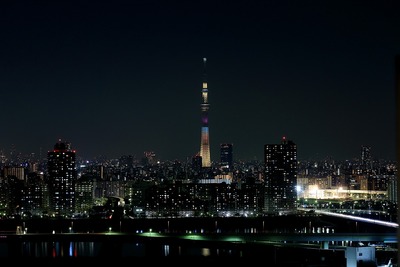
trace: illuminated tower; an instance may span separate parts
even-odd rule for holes
[[[200,155],[202,159],[202,167],[210,167],[211,165],[210,152],[209,137],[208,116],[209,107],[208,98],[208,88],[206,70],[206,63],[207,59],[203,57],[204,68],[202,88],[202,92],[201,115],[201,125],[202,123],[201,132],[201,138]]]

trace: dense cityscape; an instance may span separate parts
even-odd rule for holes
[[[284,136],[277,142],[263,145],[263,160],[243,161],[235,159],[234,147],[232,143],[219,144],[219,159],[212,159],[210,151],[208,87],[206,71],[206,58],[203,58],[204,68],[201,96],[201,131],[199,152],[183,161],[177,160],[163,161],[158,158],[156,151],[144,151],[142,156],[123,155],[115,159],[100,157],[93,159],[82,159],[69,140],[59,139],[46,154],[24,156],[13,149],[8,154],[1,152],[0,207],[3,233],[15,232],[4,236],[5,256],[24,256],[63,258],[65,254],[75,258],[80,254],[97,258],[94,231],[106,236],[116,232],[123,235],[112,241],[108,239],[100,241],[101,247],[110,256],[123,255],[124,246],[135,244],[147,247],[142,256],[159,255],[169,256],[174,254],[171,249],[178,251],[177,255],[182,256],[182,247],[193,249],[193,245],[184,244],[185,237],[177,239],[169,233],[184,233],[190,236],[192,232],[210,235],[207,246],[211,246],[219,238],[219,234],[254,234],[248,244],[238,248],[227,248],[228,254],[241,257],[250,251],[255,237],[264,242],[270,242],[277,237],[265,236],[266,233],[285,232],[291,233],[271,246],[261,248],[264,254],[268,249],[276,256],[277,248],[286,243],[288,238],[293,238],[301,244],[295,245],[297,262],[325,262],[326,257],[332,258],[328,266],[342,265],[346,260],[348,266],[365,261],[372,263],[391,261],[396,250],[397,242],[393,240],[393,228],[397,227],[397,163],[392,161],[374,159],[372,146],[361,145],[358,158],[340,161],[331,158],[308,160],[299,160],[297,142]],[[333,219],[320,219],[324,212],[337,215],[356,216],[356,222],[342,226]],[[200,248],[202,256],[215,254],[220,258],[220,246],[225,247],[237,243],[224,241],[215,248]],[[348,244],[346,232],[375,232],[379,235],[376,240],[368,233]],[[328,255],[317,257],[306,248],[307,256],[301,252],[310,241]],[[153,232],[166,235],[163,243],[153,242]],[[320,238],[304,239],[304,234],[319,235],[328,235],[324,241],[316,241]],[[250,221],[239,221],[252,218],[262,219],[262,228],[258,220],[255,227],[250,227]],[[370,226],[362,225],[363,220],[380,221]],[[74,232],[86,234],[73,241],[71,236]],[[388,253],[375,258],[376,248]],[[329,250],[330,246],[337,247],[342,255],[335,257],[335,249]],[[138,253],[137,248],[127,251],[129,257]],[[382,245],[382,240],[389,240],[396,245]],[[230,219],[230,223],[221,226],[221,219]],[[14,234],[28,238],[14,241]],[[170,219],[175,224],[184,224],[176,228],[172,228]],[[189,218],[197,219],[197,222],[181,221]],[[275,259],[276,265],[288,261]],[[339,231],[339,237],[331,236],[335,231]],[[359,246],[366,254],[357,251]],[[149,235],[146,240],[140,234]],[[143,224],[143,219],[152,222]],[[265,219],[269,228],[265,228]],[[57,232],[56,240],[52,239]]]
[[[0,85],[2,89],[2,102],[0,143],[0,260],[16,263],[63,265],[108,263],[133,264],[144,258],[144,263],[202,263],[248,263],[255,259],[272,267],[292,266],[311,267],[384,267],[399,266],[398,231],[399,130],[400,74],[398,3],[394,1],[371,5],[354,1],[339,2],[259,1],[205,1],[169,2],[155,1],[102,1],[94,3],[83,1],[1,2],[2,28]]]
[[[219,159],[212,159],[210,151],[209,120],[209,92],[207,70],[207,58],[203,58],[203,69],[201,87],[200,119],[201,123],[199,152],[183,161],[162,161],[158,159],[156,151],[144,151],[142,156],[122,155],[116,159],[101,157],[93,159],[81,159],[70,141],[59,139],[46,154],[23,156],[13,148],[8,154],[2,152],[0,160],[1,175],[0,186],[0,200],[1,216],[5,218],[87,218],[91,217],[104,218],[210,217],[254,217],[272,214],[279,215],[297,212],[298,208],[322,208],[336,210],[368,210],[371,214],[375,212],[380,216],[385,213],[392,222],[397,220],[397,170],[395,162],[376,160],[373,155],[373,147],[361,145],[358,158],[342,161],[331,159],[299,160],[297,143],[285,136],[271,144],[264,144],[262,161],[255,160],[248,162],[235,159],[234,147],[232,143],[219,144]]]
[[[23,158],[18,154],[2,155],[1,168],[0,198],[2,217],[9,218],[17,216],[27,218],[58,217],[77,218],[123,216],[129,218],[179,217],[236,216],[254,217],[269,214],[277,214],[295,212],[298,207],[312,207],[332,209],[345,209],[381,211],[387,212],[394,222],[396,217],[396,162],[374,160],[371,147],[362,146],[360,150],[360,158],[342,162],[331,159],[308,161],[297,161],[296,156],[296,145],[291,141],[283,138],[280,144],[265,145],[265,162],[256,161],[248,162],[234,161],[234,153],[232,144],[222,144],[220,150],[220,158],[207,168],[201,167],[201,158],[197,155],[184,162],[176,161],[159,162],[155,152],[145,152],[141,158],[129,155],[114,159],[99,158],[92,160],[82,160],[69,143],[59,139],[44,159],[32,158]],[[288,160],[285,155],[289,155],[292,160]]]

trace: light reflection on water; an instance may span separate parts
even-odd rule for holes
[[[158,245],[133,242],[121,243],[108,243],[84,241],[85,242],[53,241],[46,241],[44,242],[36,241],[21,242],[20,252],[16,254],[29,257],[44,257],[63,258],[68,257],[72,258],[81,257],[94,257],[103,256],[108,253],[112,253],[115,255],[130,257],[138,257],[151,255],[162,256],[190,255],[211,256],[218,256],[222,254],[227,255],[242,253],[241,251],[231,251],[227,249],[203,247],[203,246],[182,246],[175,244],[160,244]],[[308,226],[294,231],[300,233],[327,233],[334,232],[334,229],[322,227],[315,227],[310,223]],[[241,229],[242,232],[247,233],[256,234],[263,231],[252,227]],[[293,232],[293,229],[284,229],[283,231]],[[235,229],[239,233],[239,229]]]
[[[97,256],[100,244],[96,244],[95,242],[22,242],[22,256],[35,257],[80,257],[78,256],[87,257],[92,257]]]
[[[192,255],[210,256],[211,255],[220,255],[220,249],[211,249],[207,247],[198,246],[190,247],[183,247],[176,245],[164,244],[157,248],[153,246],[140,243],[107,244],[99,242],[91,242],[87,241],[81,242],[40,242],[31,241],[21,243],[21,256],[36,257],[74,257],[95,257],[102,256],[110,250],[122,256],[133,256],[135,257],[146,256],[150,250],[156,250],[151,253],[159,256]],[[314,227],[310,224],[309,226],[298,230],[297,232],[304,233],[327,233],[334,232],[334,229],[319,227]],[[244,233],[258,233],[257,228],[249,228],[244,229]],[[233,252],[224,250],[223,254],[230,254]]]
[[[83,257],[95,257],[104,256],[104,253],[109,249],[109,245],[105,246],[99,242],[23,242],[21,245],[21,257],[52,258],[64,258],[68,257],[72,258]],[[137,243],[123,243],[115,252],[120,254],[120,256],[129,257],[143,257],[148,255],[149,250],[154,250],[149,254],[159,256],[170,256],[185,255],[206,256],[217,255],[221,253],[221,249],[211,249],[207,247],[197,246],[184,247],[177,245],[164,244],[157,248],[152,245],[145,246],[145,244]]]

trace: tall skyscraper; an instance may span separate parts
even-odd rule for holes
[[[371,147],[369,146],[362,145],[361,148],[361,161],[360,163],[362,172],[365,173],[370,173],[372,170],[372,162]]]
[[[220,144],[220,165],[221,169],[224,173],[228,173],[233,171],[233,145],[229,143],[222,143],[224,144]]]
[[[264,212],[269,213],[278,213],[282,212],[293,211],[296,207],[297,194],[296,190],[297,180],[297,147],[295,143],[283,137],[281,143],[282,144],[266,144],[264,147],[264,182],[265,189],[264,208]]]
[[[197,154],[192,157],[191,168],[196,172],[200,173],[202,168],[202,159],[199,154]]]
[[[204,69],[202,87],[202,92],[201,115],[201,138],[200,155],[202,159],[202,167],[210,167],[211,165],[210,150],[209,135],[208,114],[209,109],[208,96],[208,86],[207,82],[206,63],[207,59],[203,57]]]
[[[76,152],[71,149],[71,144],[60,140],[55,145],[53,150],[48,152],[48,165],[47,167],[48,171],[49,199],[50,211],[57,216],[72,215],[75,210],[75,184],[77,179],[76,156]]]

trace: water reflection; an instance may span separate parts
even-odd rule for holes
[[[152,244],[132,243],[110,244],[106,244],[99,242],[36,242],[33,241],[29,242],[22,242],[19,256],[24,257],[47,258],[56,258],[101,257],[105,257],[108,253],[114,256],[133,257],[158,256],[166,257],[173,256],[218,256],[237,255],[238,252],[233,251],[232,249],[214,248],[192,245],[194,246],[186,246],[166,244],[160,244],[156,245]]]
[[[99,248],[100,244],[96,244],[95,242],[23,242],[22,244],[21,253],[23,257],[81,257],[93,257],[98,255]]]
[[[232,251],[225,249],[204,247],[199,245],[195,245],[182,247],[176,244],[155,244],[131,242],[100,242],[82,241],[78,242],[70,241],[54,241],[52,242],[30,241],[20,243],[18,255],[30,257],[51,257],[55,258],[62,257],[69,257],[73,258],[80,257],[93,257],[104,256],[111,253],[122,256],[133,257],[148,256],[148,254],[159,256],[174,256],[189,255],[212,256],[240,254],[242,251]],[[295,230],[296,233],[335,233],[334,229],[330,227],[316,227],[310,222],[308,226]],[[235,232],[243,232],[247,234],[255,234],[259,233],[260,229],[252,227],[241,229],[234,229]],[[293,230],[280,229],[280,231],[276,230],[273,232],[293,232]],[[199,231],[193,230],[193,232],[202,232],[202,230]]]

